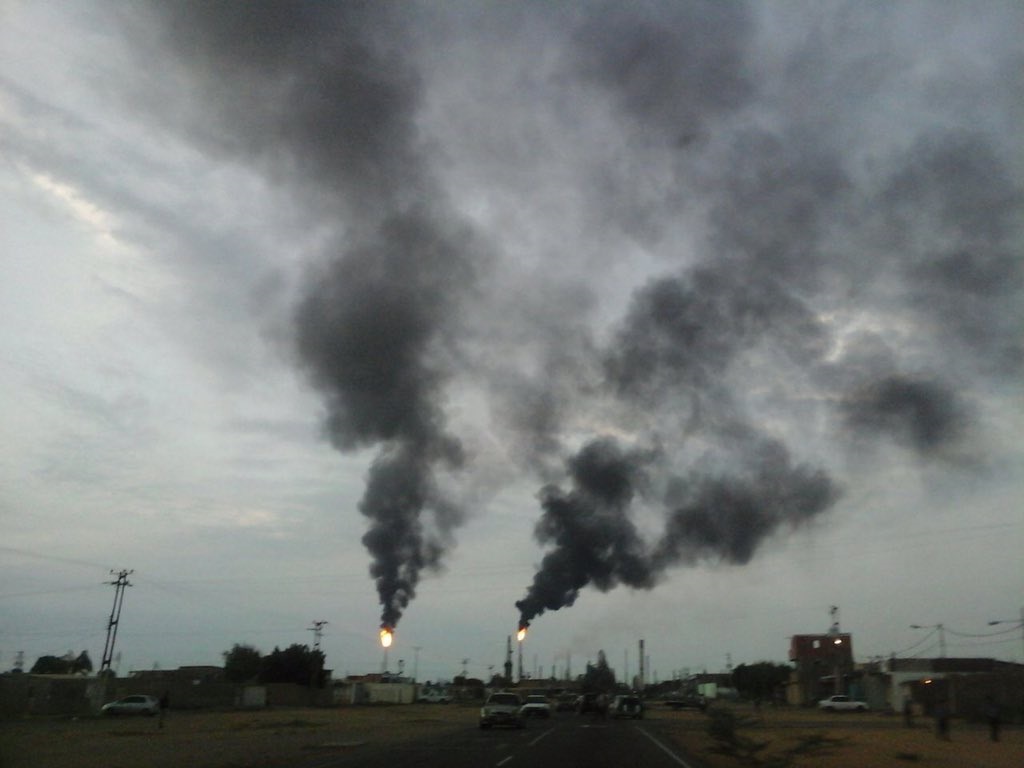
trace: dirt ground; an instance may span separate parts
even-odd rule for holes
[[[413,705],[389,707],[349,707],[338,709],[276,709],[265,711],[213,712],[170,712],[162,729],[155,718],[119,718],[41,719],[0,722],[0,768],[183,768],[257,768],[280,765],[287,759],[306,752],[311,756],[341,752],[375,742],[396,743],[423,735],[476,726],[479,708],[438,705]]]
[[[155,719],[38,719],[0,722],[0,768],[213,768],[262,768],[282,765],[297,754],[328,755],[374,744],[393,744],[422,736],[475,727],[479,709],[449,704],[329,709],[279,709],[249,712],[171,712],[162,730]],[[816,739],[825,739],[825,749],[804,754],[792,764],[797,768],[906,768],[907,764],[931,768],[1020,768],[1024,763],[1024,729],[1019,726],[1004,728],[1001,742],[991,743],[985,727],[954,722],[950,741],[939,741],[926,720],[908,731],[896,717],[875,714],[832,716],[804,710],[736,710],[747,723],[739,734],[771,743],[761,757]],[[714,742],[707,734],[707,717],[697,712],[675,712],[654,708],[647,713],[680,747],[714,768],[733,768],[740,763],[711,753]]]
[[[905,728],[900,717],[872,713],[832,715],[805,710],[765,708],[755,713],[752,708],[737,708],[736,714],[749,724],[739,728],[739,735],[771,744],[760,754],[761,759],[816,740],[820,747],[794,757],[792,765],[796,768],[904,768],[910,765],[932,768],[1021,768],[1024,764],[1024,730],[1021,726],[1003,727],[999,742],[991,742],[987,726],[952,722],[950,742],[937,739],[931,721],[919,718],[912,729]],[[696,712],[671,712],[652,710],[648,716],[664,722],[678,745],[714,768],[735,768],[741,764],[733,758],[715,755],[711,750],[716,744],[707,732],[708,717]]]

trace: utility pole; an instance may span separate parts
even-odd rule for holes
[[[311,623],[314,625],[307,629],[314,632],[314,642],[313,651],[319,651],[322,634],[322,629],[330,622],[323,620],[319,620]]]
[[[313,657],[311,662],[310,673],[310,688],[319,687],[323,672],[322,655],[320,652],[320,643],[323,631],[323,627],[330,623],[325,620],[317,620],[312,622],[312,626],[306,629],[314,633]]]
[[[132,586],[127,577],[134,571],[123,569],[117,572],[110,570],[111,575],[116,574],[116,580],[105,583],[115,586],[115,593],[112,610],[108,623],[106,640],[100,670],[100,674],[110,669],[124,595],[126,588]]]
[[[946,646],[944,625],[941,623],[933,625],[910,625],[910,628],[917,629],[937,629],[939,636],[940,658],[945,658],[946,654]]]
[[[1024,606],[1022,606],[1020,610],[1020,620],[992,620],[988,621],[988,626],[993,626],[1001,624],[1007,624],[1014,623],[1019,624],[1021,629],[1022,649],[1024,649]],[[1024,663],[1024,656],[1022,656],[1022,663]]]

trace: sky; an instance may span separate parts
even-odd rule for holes
[[[428,681],[501,670],[509,637],[529,623],[522,653],[527,674],[578,673],[603,650],[620,679],[637,674],[639,640],[645,640],[648,679],[788,657],[789,636],[828,631],[835,614],[858,659],[945,654],[1024,661],[1024,375],[1024,80],[1024,9],[1016,2],[732,2],[70,3],[3,0],[0,16],[0,668],[85,649],[99,666],[114,595],[112,570],[131,569],[116,639],[117,671],[217,663],[235,643],[269,651],[314,640],[313,622],[325,622],[321,646],[335,675],[391,669]],[[381,625],[396,632],[387,658],[377,642]]]

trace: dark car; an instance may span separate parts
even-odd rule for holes
[[[577,698],[575,709],[579,714],[594,713],[602,716],[606,714],[608,707],[608,699],[607,695],[599,693],[589,692],[581,695]]]
[[[614,698],[610,708],[610,714],[616,718],[626,718],[639,719],[643,718],[643,713],[644,709],[642,700],[638,696],[632,695],[619,695]]]

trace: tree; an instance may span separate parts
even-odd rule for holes
[[[93,671],[93,664],[87,651],[83,650],[75,659],[72,665],[72,672],[77,673],[89,673]]]
[[[604,651],[599,650],[597,663],[593,665],[588,663],[583,677],[582,688],[584,692],[611,693],[615,688],[616,682],[614,673],[609,666]]]
[[[225,676],[228,681],[238,683],[255,680],[260,674],[262,666],[262,660],[260,652],[252,646],[236,644],[228,651],[223,653]]]
[[[750,665],[742,664],[735,668],[733,675],[734,684],[739,693],[746,698],[757,700],[770,700],[781,685],[787,682],[790,678],[791,668],[787,665],[762,661]]]
[[[91,672],[93,668],[88,652],[84,650],[76,657],[72,650],[63,656],[46,655],[39,657],[31,669],[29,673],[44,675],[73,674],[79,674]]]
[[[68,674],[70,670],[70,663],[66,657],[62,657],[50,655],[45,655],[38,658],[34,665],[30,670],[30,674],[49,675]]]
[[[293,644],[283,651],[276,647],[272,653],[263,658],[259,678],[262,683],[276,683],[283,682],[322,687],[325,681],[324,668],[325,655],[320,650],[310,650],[307,645]]]

